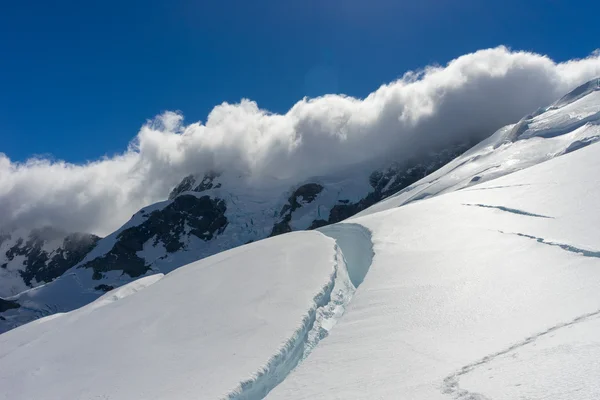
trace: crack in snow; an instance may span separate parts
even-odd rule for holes
[[[227,400],[255,400],[262,399],[288,376],[303,360],[307,358],[320,341],[328,336],[329,332],[342,316],[356,289],[362,282],[371,265],[373,254],[371,235],[370,231],[358,224],[346,224],[342,223],[319,229],[321,233],[334,239],[336,252],[334,271],[328,282],[314,298],[314,306],[309,309],[300,326],[277,353],[251,378],[242,382],[231,392],[222,399]]]
[[[508,188],[526,186],[531,186],[531,184],[517,184],[513,185],[504,185],[487,187],[476,188],[478,187],[473,188],[469,188],[461,189],[466,192],[473,191],[486,190],[490,190]]]
[[[563,250],[584,256],[585,257],[600,258],[600,251],[595,251],[587,250],[579,248],[566,244],[555,242],[547,241],[543,238],[521,233],[510,233],[499,231],[501,233],[506,234],[510,234],[530,239],[535,240],[539,243],[547,245],[561,248]]]
[[[517,209],[507,207],[503,206],[497,206],[482,204],[475,204],[463,203],[464,206],[468,206],[485,208],[496,209],[498,210],[516,214],[526,216],[542,218],[553,219],[553,217],[532,213]]]
[[[498,352],[486,356],[474,362],[464,366],[452,374],[444,378],[442,386],[442,393],[454,396],[455,399],[464,400],[489,400],[489,398],[479,393],[471,392],[460,387],[459,382],[461,377],[477,368],[489,363],[498,357],[502,356],[529,344],[535,341],[539,338],[554,332],[560,329],[574,325],[595,317],[600,316],[600,309],[593,312],[581,315],[568,322],[560,323],[551,327],[544,331],[533,335]]]

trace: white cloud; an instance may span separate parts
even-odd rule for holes
[[[576,86],[600,75],[600,54],[596,52],[584,59],[558,63],[538,54],[511,51],[501,46],[461,56],[444,66],[430,66],[421,71],[406,73],[402,79],[381,87],[364,99],[333,95],[299,101],[284,115],[268,113],[251,100],[243,100],[238,104],[222,104],[214,108],[204,124],[198,122],[185,125],[181,115],[168,111],[142,127],[127,151],[121,155],[82,165],[76,165],[42,159],[33,159],[21,164],[14,163],[0,153],[0,227],[31,227],[50,225],[69,231],[79,230],[105,234],[117,228],[142,206],[166,198],[170,189],[185,175],[213,169],[234,169],[243,171],[258,182],[265,177],[300,179],[346,165],[392,154],[400,159],[421,150],[440,146],[469,136],[484,137],[503,125],[518,121],[522,116],[554,101]]]

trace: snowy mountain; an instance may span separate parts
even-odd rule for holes
[[[468,143],[460,143],[453,147],[420,155],[411,160],[364,164],[324,177],[316,177],[303,183],[277,180],[259,183],[240,175],[221,173],[210,173],[200,178],[193,175],[186,177],[171,193],[168,200],[145,207],[137,213],[120,229],[103,239],[90,236],[75,236],[89,241],[89,245],[79,247],[77,252],[72,251],[67,239],[51,242],[17,239],[3,247],[1,253],[11,260],[6,271],[13,275],[0,276],[1,296],[22,307],[1,311],[0,332],[6,331],[29,321],[58,312],[66,312],[82,306],[109,291],[140,277],[157,273],[168,273],[183,265],[244,244],[291,231],[312,229],[340,221],[392,194],[434,171],[470,147]],[[28,258],[24,261],[13,254],[26,254]],[[37,287],[58,277],[61,278],[47,285]]]
[[[92,250],[100,238],[94,235],[78,233],[68,234],[49,228],[45,228],[28,232],[14,231],[10,233],[0,234],[0,297],[12,296],[31,288],[51,281],[60,276],[70,268],[82,260],[87,253]]]
[[[241,246],[188,264],[170,273],[150,275],[127,284],[74,311],[52,315],[0,335],[0,399],[64,398],[157,399],[371,399],[590,399],[599,398],[600,316],[600,213],[596,212],[600,196],[600,145],[592,143],[600,136],[600,88],[596,81],[496,134],[438,171],[349,219],[314,231],[288,233]],[[316,185],[293,197],[286,197],[292,214],[315,201]],[[145,211],[163,210],[181,197],[199,199],[208,191],[192,192],[197,182],[191,177],[181,193],[175,192],[172,200]],[[207,191],[224,189],[227,177],[206,180]],[[121,232],[151,219],[137,214]],[[25,293],[40,292],[67,281],[64,276],[49,284]],[[219,210],[218,202],[209,196],[204,210]],[[15,300],[7,299],[0,306],[13,313]],[[105,254],[108,250],[101,240],[92,253]],[[100,270],[104,277],[118,272]],[[93,260],[91,252],[82,263]]]
[[[504,127],[460,156],[456,157],[468,147],[467,143],[402,161],[381,160],[376,163],[364,164],[302,182],[275,180],[257,182],[241,174],[212,172],[203,176],[190,175],[174,188],[168,200],[145,207],[137,213],[120,229],[103,239],[88,235],[65,235],[46,229],[44,234],[14,235],[1,242],[0,297],[14,305],[10,309],[0,310],[0,333],[29,321],[58,312],[67,312],[93,301],[104,293],[140,277],[160,273],[168,273],[181,266],[235,247],[272,236],[292,231],[317,228],[341,221],[354,215],[366,215],[436,195],[461,189],[487,181],[573,151],[596,141],[599,136],[598,130],[600,95],[596,79],[577,88],[553,104],[525,117],[516,124]]]

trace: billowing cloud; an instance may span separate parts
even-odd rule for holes
[[[584,59],[557,63],[545,56],[498,47],[464,55],[443,66],[429,66],[418,72],[408,72],[401,79],[381,87],[363,99],[334,95],[299,100],[286,114],[274,114],[262,109],[253,101],[243,100],[237,104],[221,104],[213,109],[205,122],[184,123],[183,115],[167,112],[144,125],[124,154],[81,165],[43,159],[33,159],[23,163],[14,163],[0,153],[0,227],[35,227],[50,225],[68,231],[86,231],[105,234],[117,228],[142,206],[166,198],[170,189],[185,175],[215,169],[240,171],[259,185],[263,178],[302,179],[356,163],[389,156],[401,158],[468,137],[484,138],[503,125],[515,122],[524,115],[552,102],[580,84],[600,75],[600,54],[596,52]]]

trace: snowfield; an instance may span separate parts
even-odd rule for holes
[[[317,232],[299,232],[274,238],[225,252],[179,269],[161,279],[161,275],[143,278],[148,285],[141,285],[136,281],[113,291],[94,302],[73,312],[51,316],[20,327],[0,336],[0,399],[151,399],[224,398],[237,399],[262,397],[265,388],[286,375],[304,355],[304,336],[320,326],[314,323],[324,307],[339,312],[353,288],[344,272],[345,266],[333,240]],[[337,300],[337,308],[327,305]]]
[[[305,362],[269,395],[267,399],[453,399],[598,399],[600,394],[597,378],[600,374],[600,324],[600,215],[597,211],[600,197],[600,145],[593,146],[479,186],[352,220],[372,230],[375,254],[369,273],[331,336],[324,340]]]
[[[313,231],[289,233],[248,244],[190,264],[169,273],[150,275],[113,290],[93,302],[71,312],[51,315],[0,335],[0,399],[108,399],[112,400],[193,399],[339,399],[588,400],[600,398],[600,192],[600,116],[600,92],[596,82],[578,89],[551,105],[498,132],[433,174],[346,221]],[[47,292],[82,283],[72,274],[25,293],[33,304],[43,303]]]

